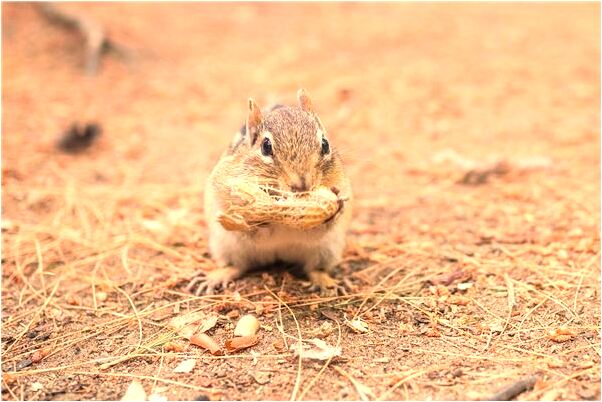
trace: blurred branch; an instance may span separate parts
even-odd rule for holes
[[[79,32],[83,36],[85,43],[85,70],[87,74],[93,75],[97,72],[100,62],[101,57],[109,51],[113,51],[125,57],[126,52],[106,35],[104,28],[94,20],[81,13],[75,12],[56,5],[50,2],[39,2],[37,7],[43,17],[53,24],[63,26],[64,28]]]

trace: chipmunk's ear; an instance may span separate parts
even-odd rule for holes
[[[309,113],[314,114],[313,109],[312,102],[306,90],[302,88],[298,90],[297,95],[298,104],[301,109],[306,112]]]
[[[324,132],[326,131],[320,119],[317,115],[313,109],[312,102],[306,90],[302,88],[297,91],[298,104],[301,109],[306,112],[312,115],[315,119],[320,129]]]
[[[252,98],[249,98],[248,103],[248,112],[246,124],[246,131],[248,138],[248,143],[252,146],[256,141],[260,131],[260,127],[262,123],[263,119],[259,106],[256,104]]]

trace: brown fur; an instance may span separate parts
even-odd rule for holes
[[[315,133],[320,129],[320,125],[313,115],[304,111],[299,107],[289,107],[285,106],[267,113],[258,129],[260,134],[254,144],[250,145],[248,141],[241,140],[238,145],[229,152],[232,158],[226,169],[233,175],[241,176],[287,190],[291,188],[298,176],[306,178],[308,190],[320,185],[337,185],[344,174],[340,157],[335,147],[331,143],[329,155],[321,156],[321,141]],[[274,152],[273,158],[273,164],[266,164],[259,154],[263,135],[266,131],[270,133]],[[249,152],[255,149],[259,152]]]

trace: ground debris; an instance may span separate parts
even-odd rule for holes
[[[51,348],[49,347],[45,347],[40,349],[39,349],[34,352],[31,357],[31,361],[34,363],[40,362],[42,360],[51,353]]]
[[[195,334],[190,337],[190,343],[203,348],[209,351],[213,355],[222,355],[223,353],[222,349],[213,338],[203,333],[198,333],[200,334]]]
[[[141,383],[135,380],[130,383],[124,395],[121,399],[121,401],[146,401],[146,393]]]
[[[79,153],[89,148],[98,138],[102,132],[101,126],[97,123],[86,123],[83,127],[78,124],[74,123],[69,130],[65,132],[57,144],[57,147],[61,150],[67,153],[73,153],[71,154]]]
[[[565,327],[561,327],[548,331],[547,336],[549,339],[555,342],[560,343],[568,341],[572,339],[577,335],[575,331],[571,329]]]
[[[184,360],[175,368],[173,372],[176,373],[190,373],[194,368],[196,364],[196,359],[187,359],[185,360]]]
[[[313,339],[308,339],[303,341],[304,343],[300,351],[298,343],[291,344],[289,348],[293,351],[295,356],[299,356],[303,359],[322,360],[327,360],[342,355],[342,349],[338,346],[333,347],[329,345],[324,341],[320,339],[315,338]],[[305,343],[311,345],[311,346],[306,347]]]
[[[68,8],[61,4],[56,4],[49,2],[39,4],[38,9],[42,15],[50,22],[78,32],[84,38],[85,46],[85,70],[88,75],[95,75],[98,69],[102,55],[111,50],[122,56],[127,53],[111,39],[106,34],[102,26],[82,12]]]
[[[256,334],[260,326],[258,319],[253,315],[245,315],[239,319],[234,330],[234,335],[239,337],[252,336]]]
[[[367,333],[370,331],[367,323],[360,318],[358,317],[350,321],[346,320],[344,321],[346,325],[350,328],[356,333]]]
[[[313,337],[320,338],[325,338],[331,334],[335,331],[335,328],[331,321],[325,321],[321,323],[319,327],[314,329],[310,331],[309,335]]]
[[[534,387],[538,377],[533,376],[523,379],[519,380],[509,386],[504,388],[490,397],[482,400],[501,401],[509,401],[513,399],[517,396],[526,391],[530,390]]]
[[[171,342],[167,342],[164,346],[164,350],[168,352],[181,352],[185,350],[185,345],[182,344],[182,343],[170,341]]]
[[[259,337],[256,335],[249,335],[251,336],[234,337],[236,338],[229,339],[225,342],[225,346],[227,351],[231,353],[244,349],[248,348],[255,345],[259,342]]]

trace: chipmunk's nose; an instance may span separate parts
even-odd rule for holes
[[[307,181],[305,177],[300,175],[294,178],[297,179],[292,181],[290,187],[292,192],[304,192],[309,190],[309,187]]]

